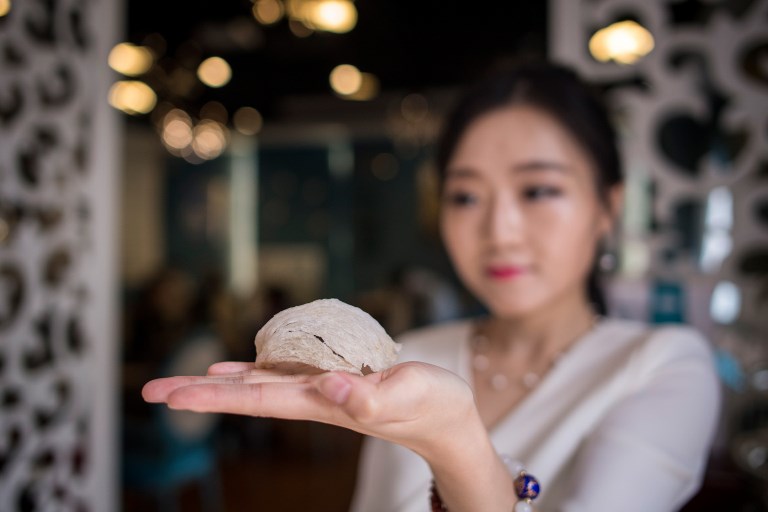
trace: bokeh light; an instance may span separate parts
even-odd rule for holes
[[[259,111],[251,107],[240,107],[235,113],[233,117],[233,125],[237,131],[244,135],[255,135],[261,130],[263,123],[263,119]]]
[[[739,287],[732,282],[724,280],[716,284],[713,291],[710,302],[710,314],[713,320],[721,324],[725,325],[734,323],[738,318],[741,311],[741,293]]]
[[[136,76],[144,74],[152,67],[154,59],[151,51],[147,47],[139,46],[127,42],[123,42],[114,46],[110,52],[108,58],[108,64],[114,70],[126,76]]]
[[[301,38],[305,38],[313,34],[314,30],[308,27],[301,21],[294,19],[290,19],[288,23],[289,28],[292,33],[297,37]]]
[[[347,0],[318,0],[311,3],[311,8],[307,11],[311,25],[320,30],[337,33],[345,33],[351,31],[355,26],[357,22],[357,11],[353,3]]]
[[[162,140],[169,148],[177,150],[182,150],[188,146],[193,140],[193,135],[192,128],[181,120],[177,119],[171,121],[166,124],[162,134]]]
[[[224,86],[230,81],[232,74],[231,68],[227,62],[220,57],[213,56],[206,59],[199,65],[197,72],[198,78],[206,85],[213,88],[218,88]]]
[[[161,138],[165,146],[173,153],[178,155],[182,154],[181,152],[191,144],[193,139],[192,121],[189,115],[185,112],[179,109],[173,109],[167,113],[163,119],[161,130]]]
[[[213,120],[225,125],[227,123],[229,115],[225,106],[221,103],[217,101],[209,101],[200,108],[200,119],[206,119]]]
[[[361,73],[361,78],[362,78],[360,86],[357,91],[346,96],[347,99],[362,101],[366,101],[371,100],[378,95],[380,88],[379,80],[376,76],[370,73]]]
[[[110,105],[119,110],[131,115],[139,115],[151,112],[155,106],[157,101],[157,97],[154,91],[146,84],[140,81],[117,81],[110,89],[108,99]]]
[[[283,4],[277,0],[256,0],[253,5],[252,12],[255,19],[260,23],[264,25],[271,25],[278,22],[283,17],[284,13]]]
[[[10,11],[12,2],[10,1],[12,0],[0,0],[0,17],[6,16]]]
[[[363,80],[361,72],[355,66],[347,64],[343,64],[336,67],[331,71],[329,79],[332,89],[338,94],[345,96],[354,94],[360,90]]]
[[[222,154],[229,144],[229,131],[224,124],[212,119],[202,119],[195,124],[191,116],[181,109],[173,108],[165,114],[158,127],[162,143],[171,154],[184,158],[188,161],[196,164],[206,160],[211,160]],[[212,106],[208,108],[218,108]]]
[[[286,0],[285,4],[288,16],[292,20],[304,25],[307,29],[338,33],[345,33],[350,31],[356,26],[358,15],[356,7],[351,0]],[[296,24],[290,28],[295,33],[304,33]]]
[[[625,20],[610,25],[596,32],[590,39],[589,46],[590,52],[595,59],[602,62],[614,61],[621,64],[631,64],[652,51],[654,47],[654,38],[648,30],[633,20]]]
[[[290,19],[296,20],[300,20],[305,23],[309,23],[310,13],[312,6],[311,4],[317,0],[284,0],[287,13]]]
[[[227,145],[228,138],[226,129],[222,124],[209,120],[203,120],[194,127],[191,145],[193,150],[196,155],[205,160],[210,160],[215,158],[222,154]]]
[[[392,153],[380,153],[373,158],[371,162],[371,172],[376,178],[382,181],[388,181],[394,179],[399,172],[399,161]]]

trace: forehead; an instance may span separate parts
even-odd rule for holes
[[[449,170],[458,167],[511,166],[524,164],[530,161],[548,160],[591,169],[589,157],[575,138],[555,117],[540,109],[528,106],[508,106],[482,115],[469,124],[460,138],[448,166]]]

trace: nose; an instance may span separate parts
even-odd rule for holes
[[[507,245],[513,245],[521,241],[523,234],[523,216],[519,203],[507,194],[497,193],[493,198],[489,205],[486,218],[484,224],[484,235],[488,242],[494,247],[499,247]]]

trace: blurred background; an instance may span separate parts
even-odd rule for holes
[[[160,375],[200,373],[217,359],[254,359],[253,336],[276,311],[318,298],[333,296],[367,309],[393,336],[409,328],[477,313],[478,307],[452,275],[435,230],[436,200],[432,170],[432,145],[442,119],[461,87],[493,65],[521,58],[548,58],[572,66],[605,94],[621,136],[628,199],[621,226],[601,264],[612,315],[657,323],[686,322],[698,327],[712,341],[725,396],[722,420],[703,488],[684,510],[768,511],[768,39],[768,0],[550,0],[546,2],[456,2],[389,0],[121,0],[0,0],[0,511],[102,511],[345,510],[352,496],[360,435],[319,424],[172,412],[142,403],[139,392],[145,381]]]

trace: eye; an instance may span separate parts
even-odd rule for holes
[[[445,195],[445,199],[447,203],[453,206],[467,206],[478,203],[477,197],[473,194],[466,192],[460,191],[455,192],[450,192]]]
[[[535,201],[543,199],[552,198],[562,195],[562,192],[560,188],[552,186],[531,186],[525,188],[523,192],[523,198]]]

